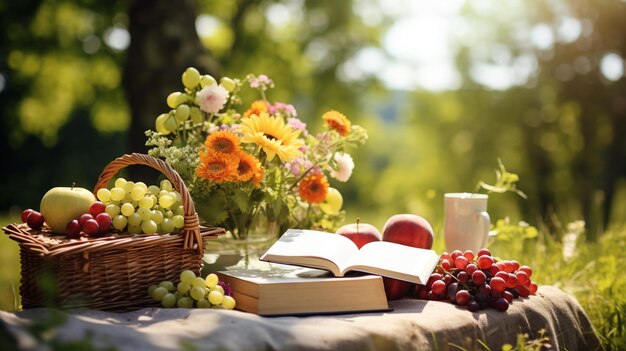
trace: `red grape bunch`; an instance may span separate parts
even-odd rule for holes
[[[499,311],[506,311],[515,298],[528,296],[534,294],[537,290],[537,285],[531,281],[532,269],[527,266],[521,266],[515,260],[498,260],[492,256],[489,250],[483,248],[475,254],[470,249],[464,252],[457,250],[450,253],[445,252],[441,256],[437,267],[425,285],[418,286],[416,291],[417,297],[421,299],[449,301],[458,305],[467,307],[472,312],[491,307]]]
[[[80,238],[82,233],[90,237],[100,237],[109,235],[109,232],[112,226],[112,219],[110,215],[105,212],[106,205],[100,201],[94,201],[89,208],[89,213],[82,214],[80,217],[69,222],[66,229],[66,234],[67,238],[74,239]]]

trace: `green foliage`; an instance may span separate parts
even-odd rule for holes
[[[22,143],[27,134],[37,135],[48,147],[56,144],[59,130],[70,120],[73,112],[80,107],[87,110],[94,126],[98,131],[106,133],[126,130],[130,122],[130,117],[121,88],[122,75],[121,68],[121,56],[103,44],[105,31],[121,24],[119,18],[113,20],[113,16],[124,8],[116,6],[102,6],[98,8],[78,2],[64,1],[45,1],[29,8],[32,23],[28,30],[16,30],[16,25],[21,26],[21,18],[15,14],[26,9],[16,4],[8,5],[6,11],[10,17],[3,18],[3,32],[10,32],[2,48],[11,77],[23,87],[21,98],[13,105],[19,128],[14,129],[12,136],[15,143]]]
[[[538,232],[537,228],[525,222],[521,221],[517,224],[512,224],[509,217],[496,220],[495,224],[491,224],[490,235],[495,241],[504,241],[511,245],[515,243],[523,244],[524,240],[529,239],[533,239],[538,236]]]
[[[515,173],[507,171],[504,165],[500,159],[498,159],[499,169],[495,171],[496,175],[496,182],[492,185],[488,184],[483,181],[479,181],[475,191],[477,191],[481,188],[490,192],[500,193],[504,193],[508,191],[513,192],[517,194],[526,200],[527,196],[521,190],[517,189],[516,183],[519,181],[519,176]]]
[[[552,348],[548,339],[545,335],[545,330],[539,330],[539,337],[535,339],[530,339],[528,334],[519,334],[515,345],[507,344],[503,345],[501,349],[503,351],[539,351]]]

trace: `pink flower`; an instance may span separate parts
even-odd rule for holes
[[[349,179],[352,173],[354,166],[354,162],[352,158],[349,154],[345,153],[338,153],[334,155],[334,159],[337,163],[337,167],[330,172],[330,176],[340,181],[345,182]]]
[[[277,102],[272,105],[269,106],[269,113],[273,115],[280,113],[284,114],[288,117],[296,117],[297,115],[296,109],[293,105],[280,102]]]
[[[296,177],[300,175],[301,171],[301,167],[298,163],[294,161],[295,162],[288,163],[285,165],[288,170]]]
[[[214,84],[205,87],[196,94],[196,102],[202,111],[213,114],[218,113],[224,106],[227,101],[229,94],[227,90],[221,86],[216,84]]]
[[[302,131],[304,135],[307,135],[308,134],[306,130],[306,123],[302,122],[300,119],[296,118],[289,118],[287,122],[294,130],[298,130]]]
[[[312,167],[313,163],[310,161],[306,159],[302,158],[299,158],[290,163],[286,164],[286,166],[293,175],[297,177],[297,176],[301,175],[303,171],[308,169]]]
[[[273,82],[269,77],[264,74],[262,74],[257,77],[252,76],[250,77],[249,78],[250,87],[255,89],[260,88],[263,90],[267,90],[267,87],[273,87],[274,83]]]
[[[329,133],[327,132],[320,132],[322,133],[317,133],[316,137],[319,141],[320,146],[327,146],[329,145],[331,141],[331,137]]]

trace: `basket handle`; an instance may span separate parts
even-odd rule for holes
[[[184,249],[193,249],[195,245],[199,253],[203,255],[203,247],[199,225],[199,219],[195,209],[195,205],[187,188],[179,174],[168,164],[162,160],[146,154],[134,153],[121,156],[109,163],[103,170],[99,177],[94,190],[94,195],[100,189],[105,187],[115,174],[120,170],[131,165],[143,165],[151,167],[164,174],[176,190],[180,193],[182,203],[184,210],[184,225],[182,232],[184,240]]]

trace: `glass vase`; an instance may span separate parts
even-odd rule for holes
[[[222,270],[244,268],[248,269],[269,267],[269,263],[259,261],[259,257],[277,240],[280,234],[278,222],[272,221],[268,221],[265,218],[255,219],[252,226],[248,230],[244,238],[236,238],[230,231],[216,239],[209,240],[205,247],[205,253],[203,259],[203,275]]]

